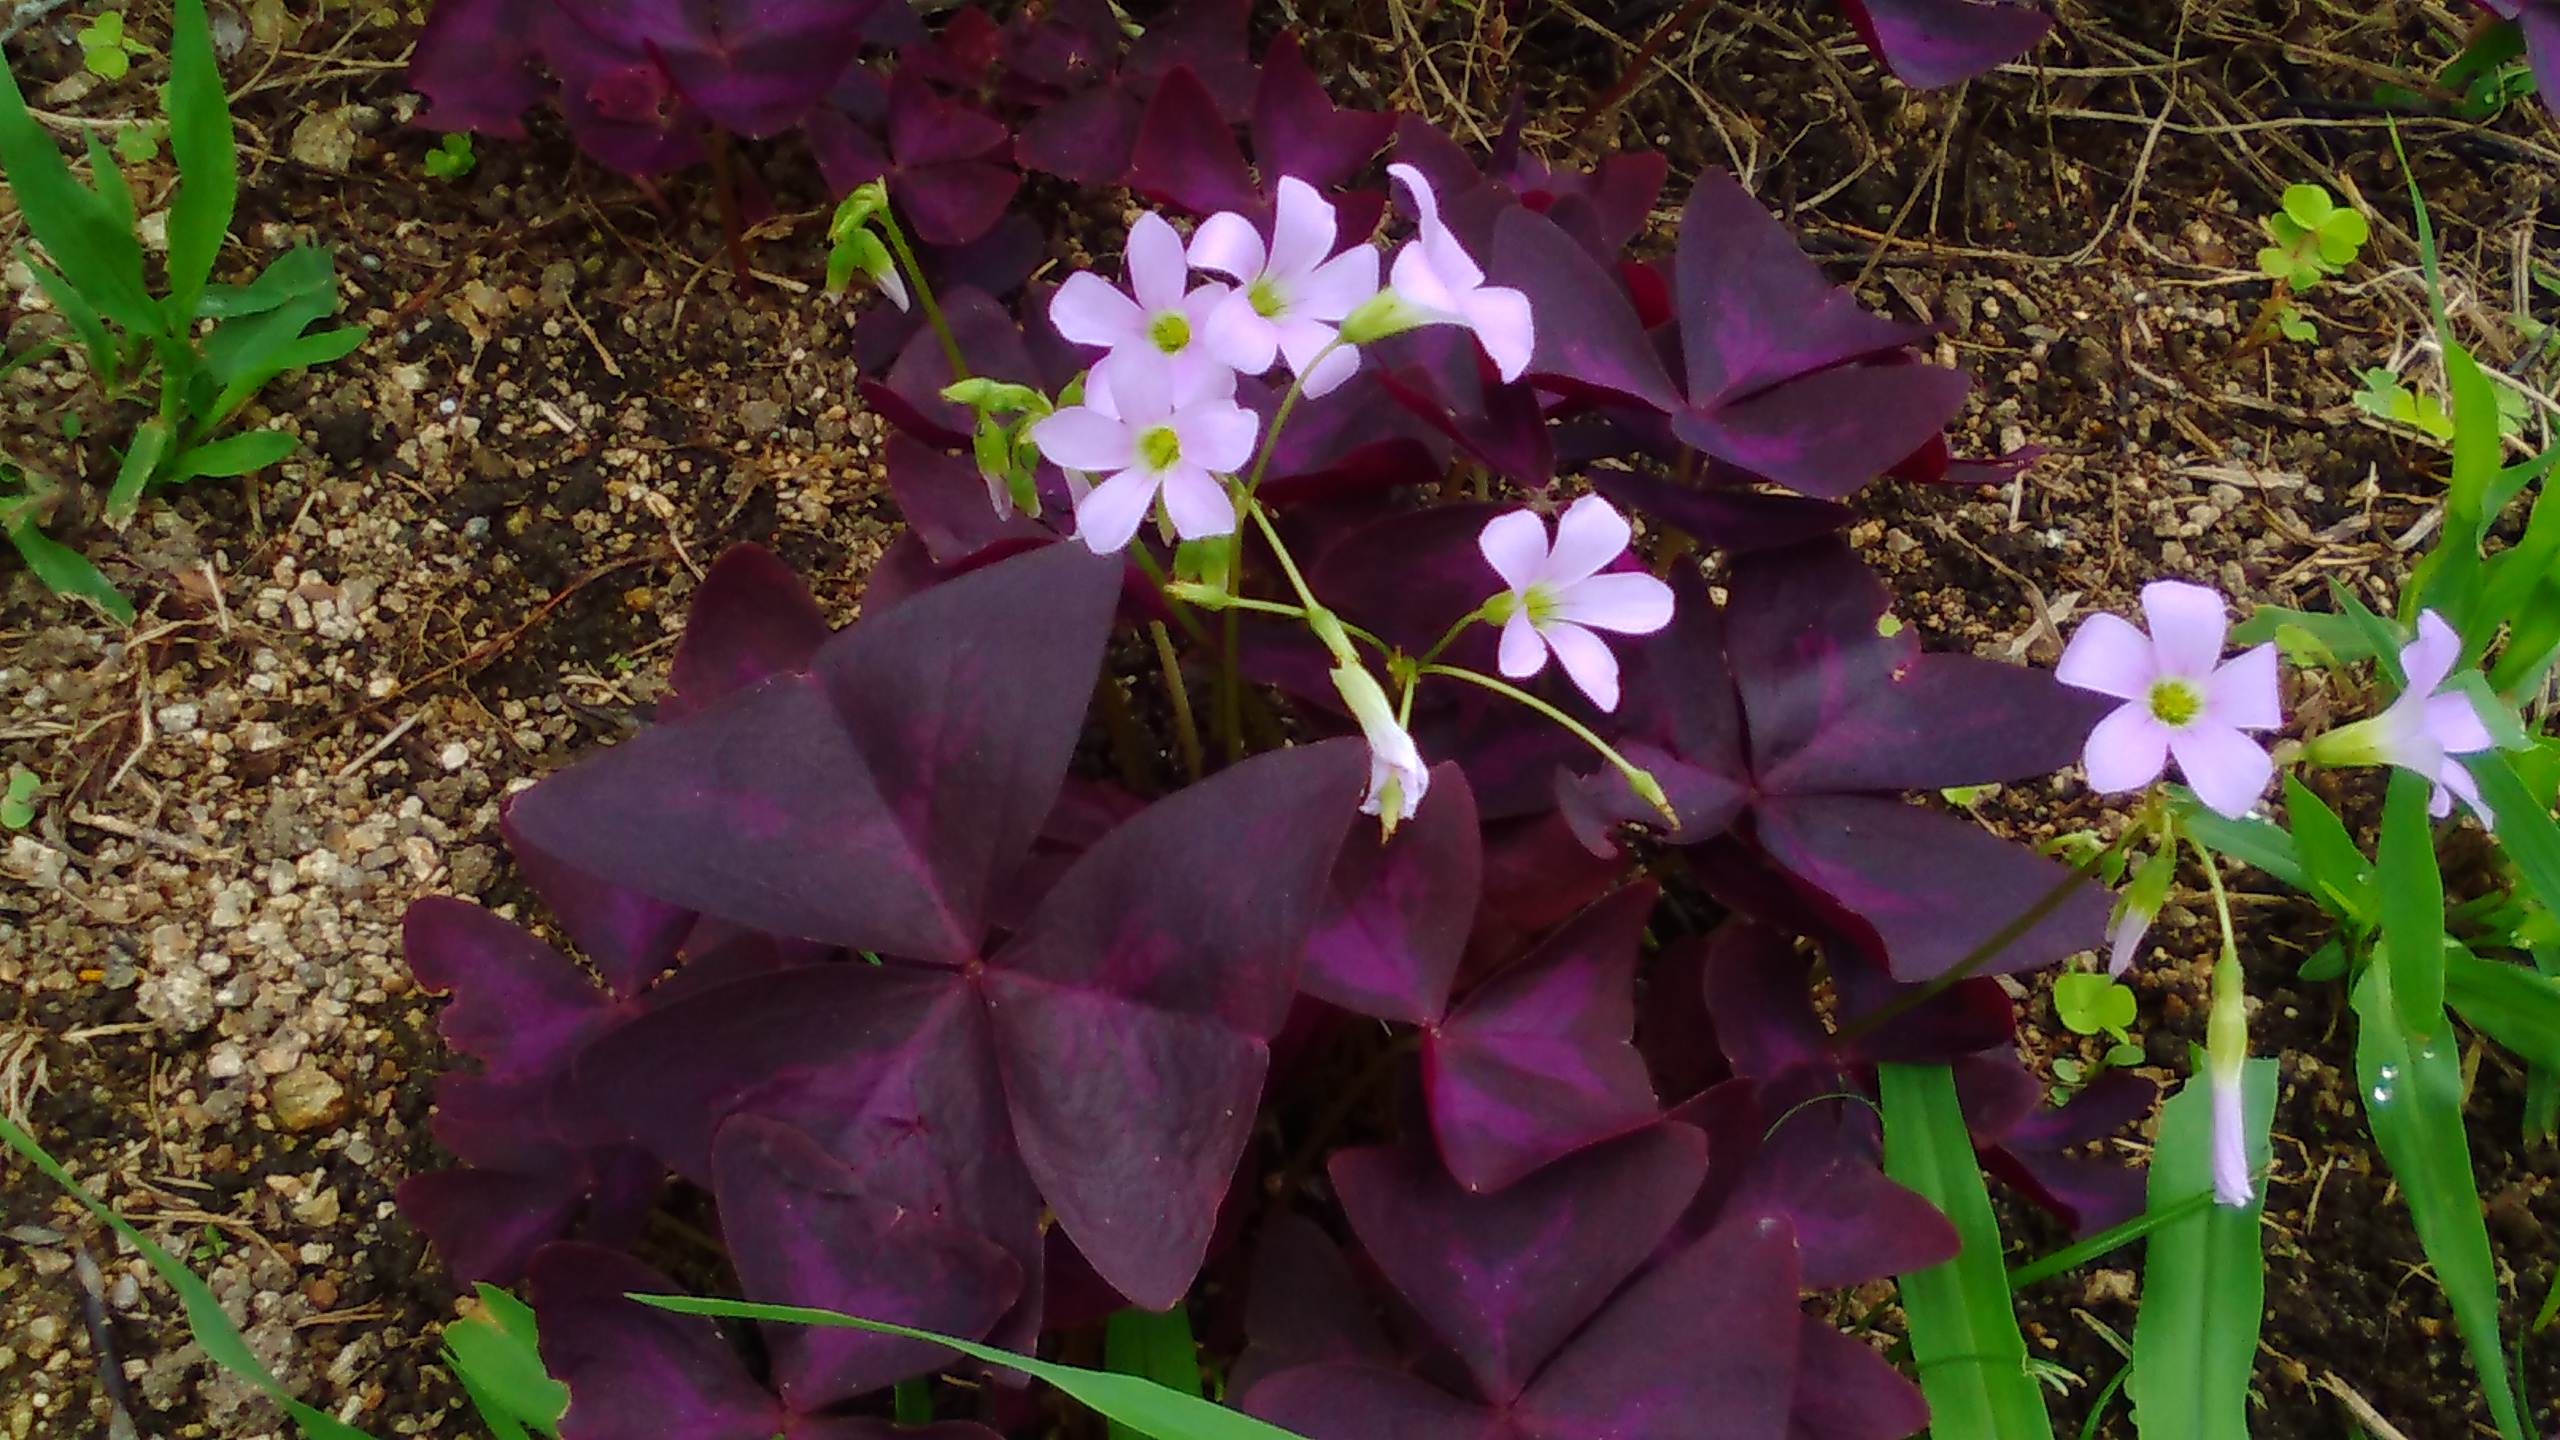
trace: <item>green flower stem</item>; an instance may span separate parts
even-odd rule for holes
[[[883,203],[877,213],[883,235],[910,280],[917,301],[927,321],[935,333],[950,365],[954,382],[970,378],[970,373],[954,336],[921,267],[889,205]]]
[[[1126,551],[1147,575],[1158,592],[1174,603],[1169,608],[1175,619],[1192,641],[1204,648],[1210,648],[1210,637],[1180,593],[1175,590],[1155,556],[1142,545],[1132,543]]]
[[[1679,829],[1679,820],[1662,789],[1650,772],[1634,764],[1595,732],[1550,703],[1502,680],[1466,668],[1434,664],[1417,664],[1414,673],[1448,677],[1479,686],[1542,714],[1594,749],[1624,776],[1637,795],[1661,813],[1672,829]]]
[[[1249,497],[1257,490],[1276,448],[1276,442],[1303,394],[1303,374],[1293,374],[1290,385],[1284,394],[1249,473],[1242,483],[1244,494]],[[1311,371],[1343,343],[1338,333],[1310,361],[1306,369]]]
[[[1510,592],[1506,590],[1475,611],[1471,612],[1454,623],[1447,632],[1426,651],[1419,663],[1424,666],[1432,665],[1446,649],[1471,626],[1479,622],[1496,623],[1490,613],[1498,603],[1508,597]]]
[[[1339,665],[1359,666],[1362,662],[1338,619],[1317,600],[1265,510],[1253,497],[1248,480],[1237,498],[1241,509],[1248,513],[1270,547],[1304,609],[1304,619]],[[1287,414],[1285,401],[1281,418]]]
[[[2248,1042],[2244,986],[2229,901],[2214,854],[2201,844],[2190,839],[2207,876],[2221,934],[2221,945],[2212,976],[2212,995],[2208,1018],[2206,1053],[2208,1066],[2223,1083],[2235,1083],[2247,1058]]]

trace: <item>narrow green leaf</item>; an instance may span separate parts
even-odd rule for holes
[[[2184,787],[2175,787],[2177,821],[2186,833],[2216,853],[2254,867],[2304,893],[2314,893],[2293,835],[2268,822],[2255,819],[2230,820],[2200,805]]]
[[[110,523],[121,526],[130,520],[140,504],[145,488],[158,472],[172,445],[174,432],[167,420],[156,417],[139,425],[124,457],[108,498],[107,515]]]
[[[273,1397],[313,1440],[369,1440],[365,1433],[293,1398],[263,1366],[208,1285],[136,1227],[87,1192],[22,1129],[0,1115],[0,1144],[7,1145],[130,1244],[179,1296],[192,1340],[215,1362]]]
[[[2214,1194],[2209,1187],[2164,1206],[2155,1199],[2143,1213],[2010,1272],[2009,1283],[2013,1292],[2102,1257],[2162,1227],[2214,1203]]]
[[[171,153],[181,180],[169,210],[167,272],[170,290],[165,309],[174,326],[182,326],[195,315],[199,297],[214,268],[234,214],[238,184],[236,146],[230,114],[212,44],[203,0],[177,0],[170,46],[170,78],[165,91]]]
[[[1186,1307],[1178,1304],[1166,1313],[1131,1307],[1113,1313],[1107,1320],[1105,1336],[1105,1369],[1113,1373],[1141,1377],[1178,1392],[1196,1397],[1203,1395],[1201,1370]],[[1114,1419],[1108,1424],[1112,1440],[1138,1440],[1142,1433]]]
[[[249,285],[208,284],[197,306],[197,317],[224,320],[265,313],[289,301],[333,294],[335,286],[334,264],[328,251],[315,246],[296,246],[269,264]],[[330,313],[330,306],[315,311],[318,316]]]
[[[2475,559],[2490,517],[2485,508],[2490,487],[2500,478],[2502,444],[2495,389],[2467,349],[2446,336],[2443,358],[2456,426],[2441,548],[2452,548],[2457,541],[2470,547]]]
[[[2468,1024],[2540,1067],[2560,1068],[2560,981],[2520,965],[2482,959],[2463,948],[2447,948],[2445,977],[2447,1000]]]
[[[443,1335],[448,1355],[484,1415],[495,1426],[501,1416],[514,1424],[548,1432],[554,1430],[569,1404],[568,1388],[549,1375],[540,1357],[535,1313],[510,1293],[482,1282],[476,1287],[484,1315],[448,1324]]]
[[[2252,646],[2276,639],[2285,629],[2297,629],[2310,635],[2339,662],[2350,663],[2373,656],[2372,638],[2365,628],[2346,616],[2334,613],[2305,611],[2270,605],[2260,605],[2231,632],[2230,640],[2235,645]]]
[[[223,423],[268,382],[285,373],[332,362],[355,350],[370,333],[361,327],[344,327],[300,337],[267,352],[260,360],[228,381],[215,401],[198,415],[199,423],[209,427]]]
[[[6,527],[9,538],[30,569],[53,593],[79,597],[94,605],[119,624],[130,626],[136,617],[131,603],[81,554],[41,533],[30,516],[14,517]]]
[[[2505,646],[2488,676],[2492,690],[2518,704],[2538,693],[2560,655],[2560,586],[2546,576],[2522,603],[2509,624]]]
[[[2405,675],[2399,663],[2399,650],[2407,642],[2405,633],[2371,609],[2357,594],[2332,577],[2328,581],[2328,590],[2334,605],[2365,636],[2367,649],[2377,668],[2395,690],[2405,685]]]
[[[1015,1370],[1045,1382],[1101,1414],[1159,1440],[1303,1440],[1287,1430],[1142,1378],[1050,1362],[934,1332],[854,1317],[827,1310],[662,1294],[632,1293],[625,1298],[675,1313],[864,1330],[937,1344],[989,1364]]]
[[[250,286],[241,288],[239,297],[256,303],[242,313],[222,319],[202,342],[205,369],[221,385],[264,366],[273,355],[296,340],[308,326],[333,314],[338,306],[333,259],[327,250],[303,245],[281,256]]]
[[[37,283],[80,340],[89,358],[92,375],[103,389],[115,387],[120,369],[118,347],[99,312],[62,276],[50,266],[28,256],[29,268]]]
[[[2560,915],[2560,829],[2545,802],[2526,787],[2508,756],[2495,750],[2460,757],[2479,785],[2483,798],[2496,814],[2495,835],[2524,882],[2545,909]]]
[[[1970,1440],[2050,1440],[2053,1432],[2041,1389],[2027,1367],[2027,1354],[2010,1294],[1998,1230],[1948,1067],[1887,1064],[1878,1066],[1887,1173],[1937,1206],[1954,1225],[1962,1245],[1958,1255],[1944,1264],[1898,1278],[1919,1380],[1931,1411],[1933,1434]]]
[[[295,436],[280,430],[262,429],[247,431],[188,449],[169,465],[169,483],[179,483],[192,478],[225,478],[254,473],[293,453],[299,443]]]
[[[2260,1184],[2253,1204],[2241,1209],[2208,1203],[2155,1230],[2146,1243],[2142,1296],[2135,1328],[2131,1374],[2126,1385],[2142,1440],[2248,1440],[2247,1400],[2264,1306],[2264,1270],[2260,1239],[2265,1187]],[[2163,1108],[2147,1182],[2149,1208],[2161,1210],[2190,1205],[2198,1190],[2211,1194],[2213,1140],[2210,1089],[2200,1078],[2188,1082]],[[2270,1131],[2279,1077],[2276,1059],[2247,1060],[2241,1087],[2252,1175],[2263,1175],[2271,1159]]]
[[[2412,1214],[2418,1236],[2470,1353],[2503,1440],[2527,1440],[2503,1363],[2496,1270],[2476,1189],[2462,1113],[2463,1076],[2454,1038],[2448,1031],[2423,1040],[2404,1029],[2383,968],[2376,966],[2356,985],[2352,1000],[2361,1022],[2357,1042],[2357,1072],[2371,1130]]]
[[[13,74],[0,64],[0,169],[30,230],[65,277],[101,311],[129,330],[148,333],[161,329],[161,316],[147,289],[141,246],[131,226],[117,224],[109,201],[77,180],[51,138],[28,112]]]
[[[2412,771],[2393,769],[2380,832],[2376,871],[2380,893],[2380,949],[2403,1027],[2420,1038],[2433,1038],[2442,1032],[2444,1020],[2444,893],[2427,812],[2431,782]]]
[[[2286,812],[2294,845],[2308,879],[2305,891],[2332,913],[2355,924],[2368,927],[2377,922],[2373,867],[2348,833],[2338,815],[2288,771],[2285,778]]]
[[[98,132],[90,131],[85,135],[86,152],[92,166],[93,188],[105,205],[110,221],[129,231],[135,230],[137,219],[130,187],[110,147]]]

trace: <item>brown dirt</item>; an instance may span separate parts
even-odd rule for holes
[[[847,309],[782,283],[734,284],[696,176],[651,199],[539,127],[530,145],[485,140],[466,180],[428,181],[395,64],[415,30],[393,11],[291,4],[229,63],[251,156],[232,265],[242,273],[297,239],[335,246],[362,351],[264,397],[307,448],[251,484],[203,484],[152,505],[123,537],[73,518],[69,533],[147,608],[129,636],[9,570],[0,609],[0,758],[44,777],[41,817],[0,859],[0,1092],[76,1172],[189,1254],[297,1391],[379,1434],[474,1433],[433,1340],[454,1296],[387,1201],[392,1182],[435,1158],[424,1137],[434,1013],[398,963],[399,912],[424,892],[522,904],[494,832],[495,800],[589,744],[627,731],[654,696],[694,575],[727,542],[774,543],[842,620],[891,524],[870,453],[877,426],[853,401]],[[1956,648],[2049,663],[2069,622],[2163,574],[2205,579],[2255,599],[2317,604],[2330,578],[2386,601],[2437,495],[2444,455],[2348,401],[2366,365],[2430,373],[2400,177],[2367,104],[2378,68],[2449,56],[2470,15],[2414,0],[2346,8],[2234,0],[2063,7],[2060,38],[1958,95],[1916,95],[1882,79],[1833,11],[1767,3],[1709,8],[1607,127],[1581,115],[1670,4],[1604,12],[1342,0],[1297,10],[1344,99],[1416,108],[1473,139],[1525,88],[1530,138],[1553,156],[1605,138],[1738,169],[1871,304],[1945,326],[1940,355],[1979,381],[1962,436],[1975,452],[2046,446],[2021,485],[1998,492],[1880,487],[1856,536],[1895,578],[1905,616]],[[2256,1434],[2340,1434],[2334,1373],[2415,1438],[2483,1428],[2469,1368],[2355,1108],[2340,990],[2290,979],[2321,927],[2298,903],[2243,893],[2259,1050],[2287,1056],[2268,1237],[2270,1310]],[[2419,121],[2405,131],[2442,234],[2464,335],[2502,365],[2523,357],[2506,315],[2528,288],[2560,136],[2529,106],[2482,127]],[[104,1404],[65,1237],[100,1238],[14,1164],[0,1174],[0,1426],[10,1438],[95,1433]],[[273,1408],[208,1370],[138,1261],[110,1256],[108,1297],[145,1432],[230,1437],[280,1433]],[[2321,342],[2244,346],[2261,298],[2255,220],[2296,179],[2363,196],[2378,218],[2365,261],[2307,299]],[[2554,1155],[2517,1145],[2519,1078],[2484,1061],[2471,1132],[2517,1325],[2560,1269]],[[2034,1343],[2071,1374],[2055,1416],[2075,1432],[2133,1319],[2121,1258],[2043,1286],[2027,1307]],[[51,473],[99,475],[107,417],[60,360],[21,371],[0,394],[0,449]],[[2141,979],[2143,1039],[2166,1079],[2201,1032],[2208,925],[2174,908]],[[787,144],[765,158],[785,214],[759,232],[755,268],[806,286],[821,274],[824,200]],[[2068,782],[2015,789],[1988,807],[2018,825],[2101,823],[2104,812]],[[109,119],[148,106],[149,61],[129,79],[39,105]],[[78,67],[60,16],[17,47],[35,91]],[[352,134],[343,172],[294,158],[310,125]],[[2031,996],[2026,1041],[2043,1058],[2078,1045]],[[2538,1337],[2525,1354],[2536,1399],[2560,1396],[2560,1357]],[[17,302],[12,353],[55,323]],[[2022,1247],[2056,1244],[2049,1225],[2014,1216]],[[63,411],[82,412],[89,440],[61,440]],[[159,6],[141,4],[137,33],[166,33]],[[162,164],[136,171],[146,197],[169,183]],[[2132,1433],[2119,1405],[2097,1433]]]

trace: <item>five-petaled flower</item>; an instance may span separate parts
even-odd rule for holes
[[[1082,404],[1061,409],[1032,426],[1031,438],[1046,458],[1067,470],[1108,476],[1076,502],[1078,537],[1096,553],[1111,554],[1127,546],[1159,493],[1176,533],[1188,540],[1233,533],[1238,516],[1218,474],[1234,472],[1251,457],[1260,419],[1233,401],[1233,373],[1217,365],[1183,365],[1139,350],[1089,374]]]
[[[1502,626],[1498,660],[1503,675],[1521,680],[1539,673],[1552,650],[1568,676],[1601,711],[1615,710],[1620,697],[1618,661],[1595,629],[1633,635],[1651,634],[1668,624],[1673,614],[1673,592],[1663,581],[1639,571],[1602,573],[1630,546],[1631,526],[1605,498],[1587,495],[1571,504],[1558,520],[1551,549],[1545,520],[1529,510],[1509,512],[1488,522],[1479,536],[1479,550],[1509,588],[1488,603],[1484,617]]]
[[[2470,694],[2443,687],[2461,658],[2462,638],[2437,612],[2428,609],[2419,615],[2416,640],[2399,651],[2405,683],[2400,695],[2380,714],[2323,734],[2306,747],[2307,758],[2329,765],[2387,764],[2410,770],[2434,782],[2429,812],[2440,819],[2450,813],[2452,797],[2459,796],[2485,825],[2494,825],[2494,812],[2486,805],[2469,770],[2454,757],[2489,750],[2496,744]]]
[[[1348,662],[1336,666],[1330,674],[1337,691],[1361,728],[1371,754],[1370,781],[1360,808],[1363,813],[1381,817],[1390,836],[1399,823],[1413,818],[1429,786],[1429,772],[1412,737],[1398,719],[1393,705],[1380,684],[1360,663]]]
[[[1356,346],[1334,345],[1337,323],[1379,289],[1379,253],[1365,242],[1334,255],[1338,224],[1334,206],[1303,180],[1288,175],[1279,180],[1275,219],[1268,248],[1252,222],[1233,212],[1216,213],[1201,224],[1190,242],[1189,261],[1195,268],[1229,276],[1238,282],[1209,316],[1204,339],[1209,353],[1241,372],[1260,375],[1283,356],[1310,398],[1328,393],[1356,372],[1359,361]]]
[[[2275,646],[2266,643],[2219,664],[2228,624],[2224,600],[2213,590],[2184,582],[2158,581],[2145,587],[2141,599],[2151,634],[2112,614],[2094,614],[2074,635],[2056,667],[2057,680],[2127,701],[2093,728],[2083,753],[2091,788],[2107,793],[2138,789],[2159,777],[2171,755],[2200,801],[2224,817],[2239,818],[2255,804],[2273,775],[2273,761],[2244,731],[2275,729],[2282,721]]]
[[[1367,340],[1425,324],[1456,324],[1472,331],[1505,383],[1517,380],[1525,371],[1536,346],[1531,306],[1524,293],[1509,287],[1486,285],[1484,272],[1440,219],[1436,197],[1422,173],[1409,163],[1389,165],[1389,173],[1407,188],[1417,214],[1419,233],[1398,252],[1389,269],[1389,288],[1346,315],[1342,333],[1351,340]]]
[[[1162,216],[1147,211],[1132,226],[1125,246],[1123,268],[1130,292],[1124,293],[1088,270],[1071,273],[1052,298],[1049,316],[1060,335],[1072,343],[1108,347],[1111,352],[1095,367],[1100,373],[1130,354],[1161,357],[1179,370],[1204,369],[1224,377],[1223,384],[1232,392],[1232,372],[1215,358],[1205,340],[1213,315],[1229,293],[1228,285],[1212,282],[1189,288],[1190,267],[1182,238]]]

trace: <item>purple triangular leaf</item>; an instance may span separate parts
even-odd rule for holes
[[[1526,383],[1483,385],[1472,402],[1456,398],[1441,388],[1431,372],[1411,368],[1378,372],[1380,384],[1419,419],[1449,437],[1496,474],[1526,488],[1541,489],[1554,480],[1557,456],[1537,391]]]
[[[1504,210],[1494,226],[1492,249],[1483,264],[1490,282],[1522,289],[1539,320],[1528,371],[1549,387],[1580,395],[1598,392],[1639,401],[1661,411],[1678,410],[1682,403],[1619,284],[1601,265],[1546,218],[1522,207]]]
[[[736,1354],[709,1319],[663,1311],[625,1298],[628,1293],[682,1293],[663,1276],[635,1259],[590,1245],[563,1243],[545,1247],[530,1264],[533,1303],[541,1317],[539,1344],[544,1369],[570,1389],[569,1413],[559,1423],[559,1440],[629,1440],[641,1436],[681,1436],[688,1440],[774,1440],[786,1424],[780,1403],[751,1379]]]
[[[666,904],[631,890],[608,884],[556,858],[520,835],[507,808],[501,810],[501,829],[517,869],[534,888],[568,937],[594,966],[616,996],[627,999],[637,995],[669,967],[698,918],[694,912]]]
[[[1250,213],[1263,208],[1243,155],[1214,97],[1191,69],[1178,67],[1167,73],[1155,91],[1139,131],[1125,183],[1144,196],[1201,215],[1228,210]]]
[[[1517,1433],[1500,1414],[1452,1395],[1403,1372],[1365,1364],[1333,1362],[1283,1371],[1259,1382],[1244,1398],[1244,1410],[1256,1417],[1317,1440],[1513,1440]]]
[[[565,956],[517,926],[473,904],[449,897],[427,896],[411,904],[403,919],[403,952],[412,973],[425,988],[454,992],[438,1020],[447,1045],[481,1061],[490,1083],[525,1082],[561,1071],[580,1046],[612,1020],[613,1002]]]
[[[1227,1376],[1230,1395],[1247,1395],[1261,1378],[1297,1367],[1325,1363],[1393,1364],[1393,1349],[1371,1314],[1343,1254],[1316,1224],[1302,1216],[1283,1214],[1268,1225],[1259,1238],[1246,1306],[1245,1325],[1250,1342]]]
[[[1796,1244],[1785,1219],[1737,1216],[1667,1264],[1642,1277],[1600,1315],[1541,1374],[1518,1406],[1525,1431],[1536,1440],[1784,1440],[1795,1387],[1800,1337]]]
[[[1833,1066],[1830,1041],[1812,1001],[1812,962],[1782,933],[1738,917],[1724,922],[1704,942],[1704,992],[1723,1049],[1737,1075],[1765,1081],[1798,1066]]]
[[[674,720],[774,674],[805,670],[831,631],[803,581],[769,549],[742,543],[721,553],[693,596],[669,675],[670,695],[658,706],[657,719]]]
[[[1076,183],[1100,187],[1115,184],[1126,171],[1146,112],[1141,100],[1117,85],[1093,88],[1040,111],[1025,125],[1016,139],[1015,158],[1022,166],[1052,174]]]
[[[723,1234],[744,1295],[754,1301],[821,1308],[975,1340],[1012,1307],[1023,1285],[1022,1268],[1000,1247],[977,1234],[863,1192],[856,1177],[805,1134],[775,1121],[744,1114],[725,1123],[715,1140],[713,1170]],[[810,1412],[937,1369],[957,1357],[944,1347],[862,1332],[776,1325],[766,1332],[776,1386],[792,1409]]]
[[[434,6],[417,41],[406,72],[409,86],[428,97],[430,104],[417,121],[425,127],[518,138],[525,136],[521,115],[547,95],[551,87],[533,70],[534,34],[512,0],[442,0]]]
[[[965,103],[940,97],[912,70],[901,68],[891,79],[887,114],[889,147],[901,169],[911,172],[920,168],[988,158],[1005,148],[1011,136],[1003,123]]]
[[[1255,69],[1247,49],[1252,12],[1251,0],[1189,0],[1158,15],[1133,45],[1121,70],[1121,82],[1143,90],[1157,86],[1176,68],[1187,69],[1201,81],[1226,123],[1241,123],[1257,89]]]
[[[1806,375],[1764,392],[1707,409],[1684,411],[1673,416],[1673,430],[1682,440],[1726,462],[1809,495],[1836,498],[1855,492],[1945,427],[1960,411],[1971,384],[1962,372],[1914,363],[1843,366]]]
[[[1593,487],[1618,504],[1688,533],[1704,547],[1738,553],[1793,545],[1834,533],[1848,524],[1855,512],[1829,501],[1799,496],[1770,494],[1736,488],[1688,486],[1640,472],[1601,470],[1590,475]]]
[[[1652,884],[1637,884],[1608,897],[1557,931],[1526,957],[1467,996],[1452,1014],[1425,1037],[1424,1072],[1434,1131],[1451,1173],[1470,1190],[1498,1191],[1554,1159],[1653,1122],[1659,1110],[1644,1063],[1632,1044],[1636,951],[1657,894]]]
[[[1337,108],[1303,55],[1297,35],[1285,31],[1266,49],[1253,102],[1251,126],[1255,157],[1264,187],[1274,188],[1280,175],[1296,176],[1322,191],[1349,182],[1385,144],[1394,126],[1393,115]],[[1355,243],[1366,238],[1363,231],[1342,237]]]
[[[792,128],[830,89],[852,59],[877,0],[762,0],[752,4],[731,0],[553,0],[581,32],[600,43],[650,58],[691,103],[724,129],[757,138]]]
[[[1354,826],[1326,888],[1323,909],[1304,952],[1299,985],[1308,993],[1361,1014],[1424,1025],[1440,1020],[1475,917],[1484,864],[1474,797],[1458,767],[1445,761],[1432,769],[1432,784],[1416,814],[1383,843],[1371,826]]]
[[[1843,0],[1844,7],[1868,44],[1897,79],[1917,89],[1931,89],[1952,85],[1987,73],[2031,50],[2052,29],[2053,17],[2032,5],[2009,0]]]
[[[1788,1434],[1789,1440],[1904,1440],[1926,1426],[1930,1417],[1927,1403],[1916,1385],[1865,1343],[1808,1314],[1800,1318],[1799,1365]]]
[[[1840,1288],[1898,1274],[1913,1273],[1955,1257],[1960,1244],[1953,1228],[1927,1200],[1888,1178],[1880,1169],[1870,1121],[1852,1124],[1846,1100],[1791,1108],[1783,1117],[1766,1117],[1765,1138],[1737,1204],[1756,1213],[1783,1214],[1791,1223],[1801,1252],[1802,1284],[1811,1290]]]
[[[2072,878],[2070,869],[1966,821],[1897,800],[1846,796],[1767,796],[1755,809],[1757,839],[1790,873],[1837,906],[1852,937],[1888,966],[1894,978],[1909,984],[1939,975]],[[2099,944],[2111,903],[2103,887],[2082,881],[2049,914],[1978,967],[1984,974],[2034,969]]]
[[[778,676],[685,720],[654,728],[525,792],[514,807],[518,825],[539,845],[586,871],[690,907],[779,933],[958,964],[977,952],[989,889],[1017,866],[1063,777],[1120,589],[1118,562],[1053,545],[954,580],[837,634],[815,657],[813,673]]]
[[[885,445],[884,468],[891,493],[914,533],[918,534],[939,564],[962,563],[1000,544],[1026,545],[1054,538],[1043,526],[1023,515],[999,515],[991,502],[987,483],[971,461],[934,448],[902,432],[892,434]]]
[[[1706,1169],[1705,1139],[1684,1125],[1657,1125],[1574,1156],[1494,1195],[1471,1194],[1445,1171],[1427,1143],[1338,1151],[1328,1169],[1344,1207],[1369,1254],[1399,1291],[1457,1351],[1489,1401],[1502,1405],[1521,1392],[1550,1354],[1588,1320],[1652,1250],[1689,1201]]]
[[[449,1277],[459,1286],[485,1282],[509,1286],[522,1277],[525,1265],[539,1248],[565,1234],[585,1204],[585,1177],[574,1168],[529,1175],[479,1168],[457,1168],[414,1174],[398,1183],[395,1199],[404,1217],[433,1243]]]

